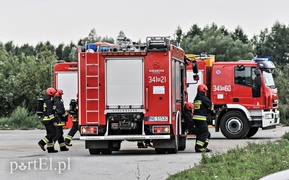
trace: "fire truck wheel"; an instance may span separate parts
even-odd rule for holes
[[[112,154],[112,148],[106,148],[108,149],[103,149],[101,150],[102,154]]]
[[[157,154],[165,154],[166,153],[166,149],[162,148],[155,148],[156,155]]]
[[[172,139],[172,141],[174,148],[168,148],[167,150],[168,154],[174,154],[178,152],[179,140],[178,142],[179,138],[177,134],[176,137],[175,135]]]
[[[95,155],[100,154],[100,149],[89,149],[89,153],[92,155]]]
[[[228,112],[222,117],[220,124],[221,131],[224,136],[229,139],[241,139],[245,137],[248,134],[249,130],[249,123],[245,115],[242,112],[233,110]]]
[[[258,132],[259,128],[260,127],[251,127],[248,133],[245,137],[245,138],[249,138],[253,136]]]
[[[185,150],[186,148],[186,137],[179,137],[179,143],[178,150],[181,151]]]

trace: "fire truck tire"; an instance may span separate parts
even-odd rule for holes
[[[179,137],[179,141],[178,150],[181,151],[185,150],[186,148],[186,137]]]
[[[100,154],[100,149],[89,149],[89,153],[92,155],[95,155]]]
[[[258,132],[259,128],[260,127],[251,127],[248,133],[245,137],[246,138],[250,138],[256,134]]]
[[[108,148],[106,149],[102,149],[101,152],[103,154],[112,154],[112,150],[114,150],[112,148]]]
[[[165,154],[166,153],[166,149],[162,148],[155,148],[156,155],[157,154]]]
[[[245,137],[248,134],[249,130],[249,123],[246,117],[242,112],[233,110],[228,112],[222,117],[220,124],[221,131],[224,136],[229,139],[241,139]]]
[[[179,137],[178,136],[174,136],[173,139],[172,143],[173,143],[174,148],[168,148],[167,150],[168,154],[176,154],[178,151],[179,143],[178,139],[179,141]]]

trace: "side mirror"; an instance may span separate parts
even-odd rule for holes
[[[262,83],[261,78],[260,76],[256,76],[255,79],[255,84],[257,87],[261,87]]]
[[[198,72],[198,64],[196,60],[192,61],[192,68],[194,73],[197,74]]]

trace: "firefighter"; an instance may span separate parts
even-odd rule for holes
[[[38,144],[43,151],[45,151],[45,145],[47,145],[47,149],[48,153],[53,153],[58,152],[58,151],[54,149],[53,137],[54,138],[56,134],[56,129],[54,125],[56,122],[56,120],[54,114],[53,104],[54,100],[54,96],[57,91],[55,88],[51,87],[46,89],[46,96],[44,97],[43,110],[43,115],[42,122],[45,127],[46,131],[46,136],[39,141]]]
[[[189,102],[186,102],[184,107],[183,116],[183,124],[182,131],[183,129],[185,133],[186,132],[190,134],[196,134],[195,129],[194,123],[192,119],[193,112],[194,108],[194,104]]]
[[[72,146],[72,144],[70,143],[73,137],[79,129],[78,124],[78,94],[77,92],[76,97],[77,97],[76,102],[73,98],[70,103],[69,113],[71,114],[72,118],[72,122],[73,124],[65,139],[65,144],[68,146]]]
[[[208,128],[207,117],[208,113],[213,110],[214,106],[210,99],[205,95],[208,90],[207,86],[203,84],[199,84],[197,90],[197,94],[194,100],[194,109],[193,120],[197,130],[196,138],[195,151],[198,152],[211,152],[211,150],[207,148],[211,135]]]
[[[54,103],[55,115],[57,120],[56,129],[56,136],[52,139],[54,143],[57,141],[58,141],[60,147],[60,151],[66,151],[70,150],[66,147],[63,135],[63,126],[65,126],[67,121],[68,115],[68,113],[66,112],[62,98],[63,92],[61,89],[58,89],[55,95],[54,99]]]

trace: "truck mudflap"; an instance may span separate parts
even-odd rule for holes
[[[108,136],[80,136],[80,140],[147,140],[164,139],[169,139],[172,137],[169,135],[112,135]]]

